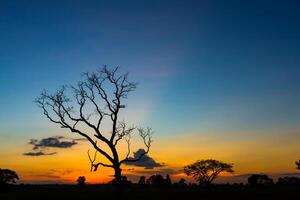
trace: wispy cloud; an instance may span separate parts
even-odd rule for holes
[[[57,154],[57,152],[52,152],[48,153],[44,151],[47,149],[52,148],[70,148],[75,145],[77,145],[79,141],[84,141],[85,139],[78,138],[80,139],[67,138],[62,136],[53,136],[55,137],[51,137],[40,139],[42,140],[32,139],[30,140],[29,144],[33,146],[33,151],[29,152],[23,153],[24,156],[44,156]]]
[[[56,148],[69,148],[73,146],[74,145],[78,144],[74,139],[70,140],[71,139],[67,139],[61,136],[55,136],[57,137],[52,137],[41,139],[42,140],[32,139],[30,140],[29,144],[33,145],[33,150],[41,149],[49,147]]]
[[[38,156],[53,155],[57,153],[55,152],[49,153],[41,152],[43,151],[40,151],[36,152],[31,152],[23,153],[23,155],[28,156]]]

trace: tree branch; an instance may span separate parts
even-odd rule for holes
[[[90,171],[97,171],[97,170],[99,166],[100,165],[105,167],[109,167],[113,168],[113,165],[105,164],[101,162],[95,163],[97,164],[93,163],[96,161],[97,153],[97,151],[95,151],[94,158],[92,159],[89,153],[90,150],[88,150],[87,155],[88,153],[88,157],[91,163],[91,167]]]
[[[145,146],[145,152],[136,159],[128,159],[131,152],[131,136],[136,128],[134,127],[126,127],[125,122],[119,122],[118,117],[119,111],[126,106],[121,104],[122,100],[127,98],[127,97],[130,92],[135,90],[137,83],[129,82],[128,79],[128,73],[118,75],[118,67],[110,70],[105,65],[101,70],[96,73],[89,74],[87,73],[84,74],[85,79],[83,82],[79,82],[75,87],[71,86],[73,94],[72,99],[68,97],[66,87],[63,87],[53,94],[48,94],[47,91],[43,91],[39,97],[35,101],[38,106],[42,109],[44,115],[52,122],[59,125],[63,128],[69,129],[70,131],[78,134],[87,139],[92,145],[96,151],[93,159],[88,152],[88,157],[91,163],[91,170],[97,171],[98,166],[111,167],[119,170],[121,164],[125,162],[134,162],[140,160],[144,155],[148,153],[152,142],[151,134],[152,132],[151,128],[144,129],[140,128],[138,129],[139,135],[142,139]],[[102,121],[108,117],[112,122],[112,131],[110,137],[105,137],[101,130]],[[121,139],[125,139],[127,146],[126,158],[120,161],[116,146]],[[97,152],[104,156],[112,165],[100,162],[96,163]],[[99,145],[98,147],[96,138],[104,144],[108,146],[111,152],[106,152]],[[90,133],[88,134],[80,129],[82,124],[92,130],[94,137]],[[87,112],[91,105],[95,112]],[[90,118],[95,114],[99,115],[94,118]],[[99,104],[100,101],[102,105]]]
[[[144,145],[146,146],[146,150],[142,153],[140,154],[138,158],[133,159],[129,159],[129,154],[127,154],[126,158],[121,161],[120,162],[120,163],[129,162],[135,162],[141,160],[143,156],[147,154],[149,152],[151,145],[151,144],[153,141],[151,136],[153,133],[152,129],[148,127],[146,129],[138,128],[139,134],[140,136],[143,140]]]

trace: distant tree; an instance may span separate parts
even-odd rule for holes
[[[181,185],[186,185],[186,179],[182,178],[181,178],[178,183]]]
[[[186,175],[191,176],[197,181],[199,182],[199,185],[210,185],[214,180],[221,172],[225,172],[232,173],[234,172],[232,164],[228,164],[220,161],[211,159],[206,159],[208,160],[200,160],[190,165],[184,167],[184,171]]]
[[[126,176],[122,176],[121,179],[121,185],[123,186],[127,186],[131,184],[132,184],[132,182],[128,180]],[[112,179],[114,180],[110,181],[110,185],[111,184],[115,185],[116,183],[116,179]]]
[[[172,184],[171,178],[170,178],[169,174],[167,174],[165,180],[165,185],[167,186],[171,186]]]
[[[158,175],[160,174],[156,175],[153,175],[148,178],[146,182],[146,183],[157,187],[161,187],[165,185],[165,180],[162,175]]]
[[[187,186],[186,179],[182,178],[176,183],[174,183],[178,186],[183,187]]]
[[[300,170],[300,158],[299,160],[295,162],[296,166],[296,169]]]
[[[78,185],[80,188],[84,188],[85,187],[85,183],[86,179],[85,176],[79,176],[77,180]]]
[[[139,185],[145,185],[146,183],[146,177],[145,176],[141,176],[138,182]]]
[[[133,183],[129,180],[128,180],[126,176],[122,176],[121,180],[121,184],[125,186],[131,185]]]
[[[17,183],[16,182],[18,179],[19,181],[19,178],[16,172],[8,169],[1,169],[0,167],[0,185],[4,185]]]
[[[128,73],[124,74],[119,73],[118,68],[109,69],[105,66],[96,72],[91,74],[87,73],[84,74],[84,80],[73,86],[67,87],[63,87],[53,94],[49,94],[46,90],[42,92],[40,96],[35,101],[38,106],[42,109],[44,115],[52,122],[72,132],[80,135],[90,142],[96,151],[92,159],[88,150],[88,157],[91,163],[91,171],[97,171],[99,166],[114,168],[115,185],[117,193],[117,198],[121,199],[121,184],[122,174],[121,165],[125,163],[139,161],[142,157],[148,153],[152,142],[151,136],[152,132],[151,128],[145,128],[130,127],[123,121],[119,121],[119,117],[120,111],[126,107],[123,101],[128,98],[128,94],[136,89],[137,84],[128,80]],[[145,147],[144,152],[136,158],[130,158],[131,148],[131,139],[134,131],[137,131]],[[117,147],[122,139],[127,145],[127,151],[123,159],[120,158],[120,154]],[[103,129],[104,120],[111,122],[110,134],[105,133]],[[102,155],[106,162],[100,162],[96,161],[97,152]]]
[[[273,184],[273,180],[265,174],[254,174],[248,177],[248,184],[251,186],[268,185],[269,185]]]

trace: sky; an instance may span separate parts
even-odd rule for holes
[[[156,173],[169,174],[175,179],[183,176],[182,167],[200,159],[213,158],[234,164],[235,176],[261,172],[272,174],[297,173],[294,162],[299,159],[300,119],[300,58],[299,54],[300,36],[300,2],[295,0],[281,1],[246,1],[207,1],[154,1],[29,1],[0,1],[0,168],[7,168],[17,171],[23,183],[73,183],[79,175],[85,175],[90,183],[105,182],[111,179],[112,171],[102,168],[96,173],[89,172],[89,163],[86,153],[91,146],[86,142],[78,140],[78,136],[60,128],[48,121],[33,101],[43,89],[54,91],[62,85],[75,84],[82,79],[82,72],[93,72],[105,65],[112,67],[120,66],[121,71],[130,72],[130,79],[139,83],[137,89],[129,97],[122,118],[132,124],[152,127],[155,132],[154,141],[149,156],[157,163],[162,165],[151,169],[145,169],[141,167],[126,166],[124,171],[134,181],[139,175]],[[48,147],[46,152],[57,152],[53,155],[31,156],[22,155],[32,150],[33,145],[29,143],[32,138],[39,142],[48,138],[57,138],[75,144],[67,147],[54,148]]]

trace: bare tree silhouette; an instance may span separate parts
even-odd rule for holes
[[[206,159],[208,160],[201,160],[194,163],[190,165],[184,167],[184,171],[186,175],[191,176],[196,180],[198,181],[200,185],[210,185],[217,176],[222,172],[227,172],[232,173],[234,172],[232,164],[228,164],[220,161],[211,159]]]
[[[91,74],[87,73],[84,74],[84,81],[80,82],[75,86],[68,87],[64,86],[53,94],[49,94],[45,89],[35,101],[38,106],[43,110],[43,114],[52,122],[61,126],[61,128],[65,128],[84,137],[91,143],[95,150],[94,156],[90,156],[90,151],[88,151],[88,157],[91,163],[91,171],[97,171],[99,166],[114,168],[115,183],[117,191],[117,198],[121,198],[121,182],[122,174],[121,165],[125,163],[139,161],[144,155],[148,153],[152,142],[152,132],[151,128],[138,128],[134,126],[130,127],[123,121],[120,122],[118,118],[120,111],[126,107],[122,101],[127,98],[128,94],[136,89],[137,84],[128,80],[128,73],[120,74],[118,68],[109,69],[105,66],[96,72]],[[131,139],[136,130],[145,146],[145,151],[136,158],[130,158],[131,148]],[[127,145],[127,152],[124,158],[121,160],[117,146],[122,139]],[[103,133],[103,120],[109,120],[111,124],[111,129],[110,134]],[[97,153],[100,153],[106,160],[106,162],[97,162]]]

